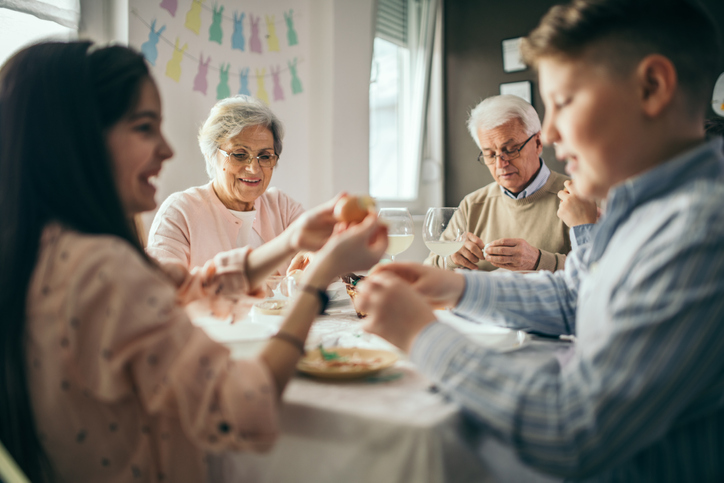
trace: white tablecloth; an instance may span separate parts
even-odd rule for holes
[[[459,407],[445,398],[402,356],[395,366],[362,380],[346,381],[319,380],[300,375],[292,380],[285,391],[281,408],[281,436],[269,454],[229,453],[215,457],[211,466],[213,480],[221,482],[299,482],[328,483],[406,482],[415,483],[511,481],[548,481],[524,468],[507,449],[493,442],[472,445],[465,440],[466,428]],[[394,350],[387,342],[362,330],[363,320],[358,319],[348,299],[342,298],[331,305],[327,315],[320,316],[313,326],[307,344],[310,349],[321,343],[326,347],[336,346],[359,347]],[[474,453],[487,444],[489,455],[496,455],[497,467],[486,462]],[[499,337],[490,340],[510,346],[511,338],[503,340]],[[518,470],[507,472],[506,465],[518,466]],[[476,335],[484,344],[484,335]]]

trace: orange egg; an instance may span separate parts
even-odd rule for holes
[[[337,220],[348,223],[358,223],[364,220],[368,213],[376,207],[374,199],[369,196],[364,195],[362,196],[345,196],[336,203],[334,210],[334,215]]]

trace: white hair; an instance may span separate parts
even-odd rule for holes
[[[538,114],[531,104],[518,96],[510,95],[499,95],[486,98],[472,109],[467,124],[470,134],[480,149],[478,134],[479,130],[487,131],[495,128],[513,119],[519,119],[522,123],[527,135],[533,135],[541,130],[541,123]]]
[[[282,149],[282,141],[284,134],[284,129],[282,123],[264,103],[253,97],[242,95],[222,99],[213,106],[208,117],[199,131],[198,138],[200,148],[206,163],[206,171],[210,178],[214,179],[216,175],[217,151],[222,143],[238,134],[245,128],[255,126],[263,126],[269,129],[273,136],[275,153],[280,156]]]

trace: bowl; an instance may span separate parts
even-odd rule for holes
[[[356,286],[359,282],[366,277],[358,275],[352,273],[341,276],[343,282],[344,282],[347,293],[351,299],[357,315],[360,319],[366,317],[366,314],[360,311],[357,306],[357,296],[358,294]]]
[[[268,325],[245,321],[233,324],[225,325],[209,325],[203,327],[209,337],[224,345],[230,349],[232,357],[236,359],[243,358],[252,358],[258,355],[264,347],[271,336],[276,333],[276,329]]]
[[[288,299],[278,299],[273,298],[269,299],[266,299],[253,305],[251,311],[251,316],[252,322],[265,325],[270,325],[277,328],[280,326],[283,320],[290,303]]]

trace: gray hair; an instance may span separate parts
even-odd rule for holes
[[[263,126],[269,129],[273,136],[275,154],[280,155],[282,151],[282,141],[284,134],[284,128],[281,122],[271,110],[261,101],[253,97],[242,95],[222,99],[213,106],[208,117],[199,131],[198,139],[200,148],[205,160],[207,173],[212,180],[216,175],[216,167],[217,151],[222,143],[238,134],[245,128],[255,126]]]
[[[519,119],[522,123],[527,135],[529,136],[541,130],[541,123],[538,114],[531,104],[518,96],[510,95],[499,95],[486,98],[475,107],[471,111],[469,119],[467,123],[468,129],[473,139],[480,149],[481,146],[478,137],[478,131],[481,129],[486,131],[497,127],[513,119]]]

